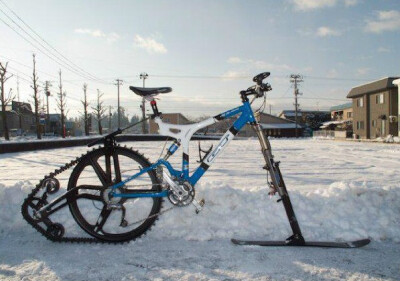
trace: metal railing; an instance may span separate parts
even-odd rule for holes
[[[329,130],[321,130],[319,131],[314,131],[313,133],[313,137],[317,137],[330,138],[335,138],[335,131]]]

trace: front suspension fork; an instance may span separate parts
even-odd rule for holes
[[[301,232],[293,207],[282,176],[279,166],[279,162],[274,161],[269,140],[265,135],[260,124],[256,122],[253,127],[259,139],[262,153],[264,157],[266,164],[264,168],[270,173],[272,182],[271,183],[273,187],[278,193],[281,199],[277,202],[282,201],[290,224],[293,233],[294,234],[285,240],[290,244],[301,245],[305,243],[304,239]]]

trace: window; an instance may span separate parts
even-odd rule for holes
[[[347,118],[352,118],[352,112],[347,112]]]
[[[378,94],[375,96],[376,100],[376,104],[383,104],[384,102],[384,94],[382,93],[380,94]]]
[[[376,120],[372,120],[372,127],[376,127]]]
[[[364,121],[357,121],[357,130],[363,130],[364,128]]]
[[[363,98],[361,97],[362,98],[358,98],[357,101],[357,107],[363,107]]]

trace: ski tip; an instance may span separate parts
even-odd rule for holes
[[[367,245],[372,241],[369,239],[360,239],[362,240],[351,241],[353,242],[348,242],[349,246],[353,248],[355,248],[362,247]]]
[[[243,241],[242,241],[232,238],[231,241],[233,244],[239,245],[243,245],[244,244]]]

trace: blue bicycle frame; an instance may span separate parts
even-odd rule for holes
[[[110,187],[114,190],[121,187],[151,170],[155,170],[160,165],[166,167],[172,177],[176,178],[182,181],[187,181],[194,187],[217,157],[241,129],[247,124],[257,124],[252,110],[249,101],[245,100],[241,106],[235,108],[198,123],[187,125],[175,125],[163,123],[159,117],[155,117],[160,129],[160,133],[173,137],[177,140],[169,147],[168,152],[169,156],[174,154],[178,149],[181,143],[183,144],[182,170],[175,170],[167,160],[161,158],[149,167],[144,168],[139,172],[116,184]],[[211,151],[207,154],[203,160],[193,173],[189,176],[189,166],[188,143],[193,134],[200,129],[228,118],[240,114],[238,118],[222,137],[219,141],[218,145]],[[168,190],[164,190],[159,192],[149,190],[149,192],[125,193],[110,192],[113,197],[133,198],[150,197],[164,197],[168,196]],[[181,134],[172,133],[170,128],[182,131]],[[162,130],[165,126],[167,130]]]

